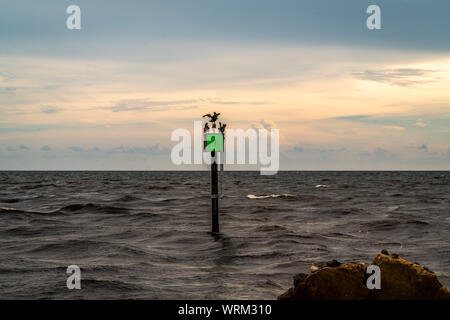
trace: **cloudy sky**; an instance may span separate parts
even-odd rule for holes
[[[175,169],[170,160],[171,132],[179,127],[193,130],[193,121],[212,111],[220,111],[230,128],[272,127],[280,130],[280,168],[303,170],[413,169],[450,170],[450,2],[446,0],[341,0],[285,0],[281,1],[251,0],[108,1],[98,0],[48,1],[0,0],[0,170],[19,169],[59,170],[82,169],[119,169],[124,170]],[[380,5],[382,15],[382,31],[366,29],[366,8],[372,4]],[[81,7],[81,30],[68,30],[66,8],[73,3]]]

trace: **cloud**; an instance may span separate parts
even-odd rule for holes
[[[311,147],[306,148],[302,146],[295,146],[292,148],[285,151],[290,152],[292,152],[303,153],[303,152],[311,154],[321,154],[321,155],[329,153],[338,154],[349,151],[346,147],[334,148],[324,148],[319,146]]]
[[[21,125],[23,124],[17,124],[11,123],[4,127],[0,124],[0,132],[8,132],[6,133],[13,132],[38,132],[47,130],[56,129],[67,128],[68,126],[67,125],[63,126],[44,124],[40,125],[36,124],[26,125],[28,124]]]
[[[198,107],[195,105],[188,105],[199,101],[197,100],[179,100],[157,101],[152,100],[148,99],[130,99],[126,100],[122,100],[115,104],[116,105],[101,107],[94,107],[90,109],[101,109],[110,110],[114,112],[133,111],[140,111],[144,110],[157,111],[182,110],[196,109]]]
[[[412,68],[397,68],[399,69],[377,70],[370,69],[362,72],[355,72],[351,74],[359,79],[391,84],[401,86],[406,86],[429,83],[438,81],[440,78],[433,76],[437,71],[424,69]]]
[[[274,128],[275,126],[275,122],[271,120],[266,120],[264,119],[260,122],[262,125],[266,130],[270,130]]]
[[[83,152],[84,150],[83,148],[76,146],[74,146],[70,148],[72,151],[77,152]]]
[[[248,104],[246,105],[265,105],[270,104],[273,102],[267,101],[249,101],[241,100],[243,101],[231,100],[227,100],[211,98],[208,98],[204,100],[206,101],[206,102],[214,104],[227,105]]]
[[[17,77],[14,74],[5,72],[0,72],[0,82],[9,82],[15,79]]]
[[[0,88],[0,94],[4,94],[13,93],[19,89],[21,88],[18,87],[2,87],[4,88]]]
[[[121,100],[113,105],[109,106],[92,107],[91,109],[96,110],[101,109],[106,110],[110,110],[114,112],[133,111],[141,111],[145,110],[150,111],[169,111],[197,109],[199,104],[202,105],[209,105],[213,104],[224,105],[264,105],[272,103],[268,101],[244,100],[226,100],[215,98],[203,98],[201,99],[191,99],[169,100],[136,99]]]
[[[424,150],[422,151],[427,152],[429,151],[428,148],[428,144],[426,143],[416,148],[419,150]]]
[[[388,129],[399,131],[402,131],[407,130],[403,127],[399,126],[383,126],[383,128]]]
[[[302,146],[295,146],[290,150],[288,151],[291,151],[301,153],[305,150],[304,149]]]
[[[366,123],[374,125],[380,126],[385,129],[401,131],[407,129],[403,126],[398,124],[403,124],[402,118],[390,118],[384,117],[377,115],[351,115],[349,116],[344,116],[332,118],[330,119],[335,120],[342,120],[346,121]]]
[[[73,146],[68,149],[71,151],[77,153],[88,153],[94,155],[92,154],[97,154],[101,151],[102,151],[99,147],[85,148],[78,146]]]
[[[61,109],[51,106],[44,106],[42,109],[42,113],[47,114],[53,114],[59,111]]]
[[[24,150],[28,150],[30,149],[26,146],[24,145],[20,145],[18,146],[17,147],[17,148],[13,146],[9,146],[6,148],[8,152],[9,151]]]
[[[355,121],[362,120],[370,118],[370,116],[368,115],[352,115],[348,116],[344,116],[332,118],[332,119],[341,120]]]
[[[389,156],[389,151],[380,147],[379,147],[377,148],[376,148],[373,154],[375,160],[380,161],[388,159],[393,157],[393,155]]]
[[[380,127],[383,129],[398,131],[412,130],[415,134],[422,134],[439,130],[446,132],[446,128],[448,128],[450,124],[449,113],[448,114],[449,107],[446,103],[441,106],[440,104],[438,110],[428,111],[430,114],[425,114],[422,109],[430,109],[434,106],[422,105],[418,106],[414,105],[410,108],[415,108],[411,111],[405,112],[402,114],[394,114],[390,116],[387,114],[359,115],[354,115],[342,116],[330,118],[330,120],[336,120],[367,124],[375,127],[372,128]],[[407,104],[400,104],[404,107]],[[412,115],[409,113],[416,113]],[[388,105],[389,107],[394,105]]]
[[[42,146],[40,150],[43,151],[47,152],[52,150],[52,148],[47,145],[43,146]]]
[[[270,120],[262,119],[264,120],[260,120],[258,123],[254,123],[250,126],[255,129],[265,129],[269,131],[269,133],[271,129],[275,129],[276,127],[276,125],[274,121]]]
[[[154,155],[159,155],[166,154],[170,152],[169,149],[165,148],[161,148],[159,143],[158,143],[152,146],[139,147],[141,146],[133,147],[135,146],[126,146],[122,145],[118,147],[107,150],[106,151],[107,154],[116,154],[120,153],[127,154],[133,154]]]
[[[321,153],[335,153],[344,152],[348,150],[344,147],[336,149],[334,149],[330,148],[332,149],[319,149],[317,150]]]

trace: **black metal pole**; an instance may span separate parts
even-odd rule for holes
[[[219,205],[218,200],[219,202],[218,181],[218,166],[215,158],[216,152],[212,150],[211,155],[212,160],[211,167],[211,189],[212,211],[212,232],[219,232]]]

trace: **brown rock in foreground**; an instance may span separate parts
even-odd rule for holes
[[[446,288],[442,286],[433,272],[429,271],[417,264],[412,263],[399,257],[394,258],[386,254],[378,254],[375,258],[372,264],[380,267],[381,273],[381,289],[377,289],[369,290],[366,286],[366,280],[368,276],[366,273],[367,266],[363,263],[351,264],[344,264],[337,267],[324,267],[306,276],[304,280],[300,282],[297,281],[296,287],[290,289],[277,298],[280,300],[418,300],[430,300],[434,299],[439,300],[450,299],[450,294]]]
[[[450,293],[447,289],[446,287],[442,286],[436,293],[433,297],[433,300],[450,300]]]
[[[341,300],[361,300],[366,299],[369,290],[360,284],[364,282],[366,266],[363,262],[359,264],[351,264],[341,265],[337,267],[325,267],[307,276],[305,280],[297,285],[292,296],[294,300],[322,300],[326,299]]]
[[[400,257],[395,258],[379,253],[371,264],[379,266],[381,271],[381,290],[371,290],[369,297],[372,300],[384,300],[401,299],[405,300],[418,299],[422,299],[431,300],[443,285],[438,280],[436,274],[425,269],[421,266],[410,262]]]

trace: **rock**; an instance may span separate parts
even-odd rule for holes
[[[300,283],[304,281],[306,279],[307,275],[308,274],[302,273],[298,273],[300,274],[295,275],[293,279],[294,281],[294,288]]]
[[[333,260],[324,262],[319,262],[313,263],[313,264],[310,269],[312,271],[310,272],[315,272],[323,268],[328,267],[337,267],[341,265],[342,264],[338,261],[334,259]]]
[[[366,299],[369,290],[363,285],[365,274],[366,265],[362,262],[357,264],[346,264],[335,267],[324,267],[313,273],[308,275],[303,282],[299,283],[295,288],[277,298],[283,300],[289,299],[296,300],[361,300]]]
[[[319,270],[320,270],[320,269],[325,267],[325,265],[323,266],[319,266],[315,264],[314,264],[310,267],[310,271],[313,272],[315,272]]]
[[[445,288],[444,286],[440,288],[433,297],[434,300],[450,300],[450,294],[446,287]]]
[[[295,292],[294,288],[289,288],[288,290],[277,298],[279,300],[293,300],[293,296]]]
[[[438,300],[450,300],[450,292],[438,282],[437,275],[416,263],[412,263],[398,256],[396,258],[380,252],[375,258],[372,264],[379,266],[381,273],[381,289],[369,290],[366,286],[367,276],[365,263],[359,263],[341,264],[336,260],[314,264],[313,266],[318,269],[309,274],[297,274],[294,278],[294,286],[277,298],[281,300],[398,300],[425,300],[429,299]]]
[[[414,264],[400,257],[395,258],[380,254],[378,254],[375,258],[372,264],[379,266],[381,271],[381,290],[372,290],[368,299],[375,300],[396,300],[401,299],[405,300],[418,299],[433,299],[442,286],[435,274],[416,264]],[[443,291],[442,295],[446,295]]]
[[[341,265],[342,264],[338,261],[333,259],[330,264],[329,262],[327,265],[327,267],[337,267]]]

